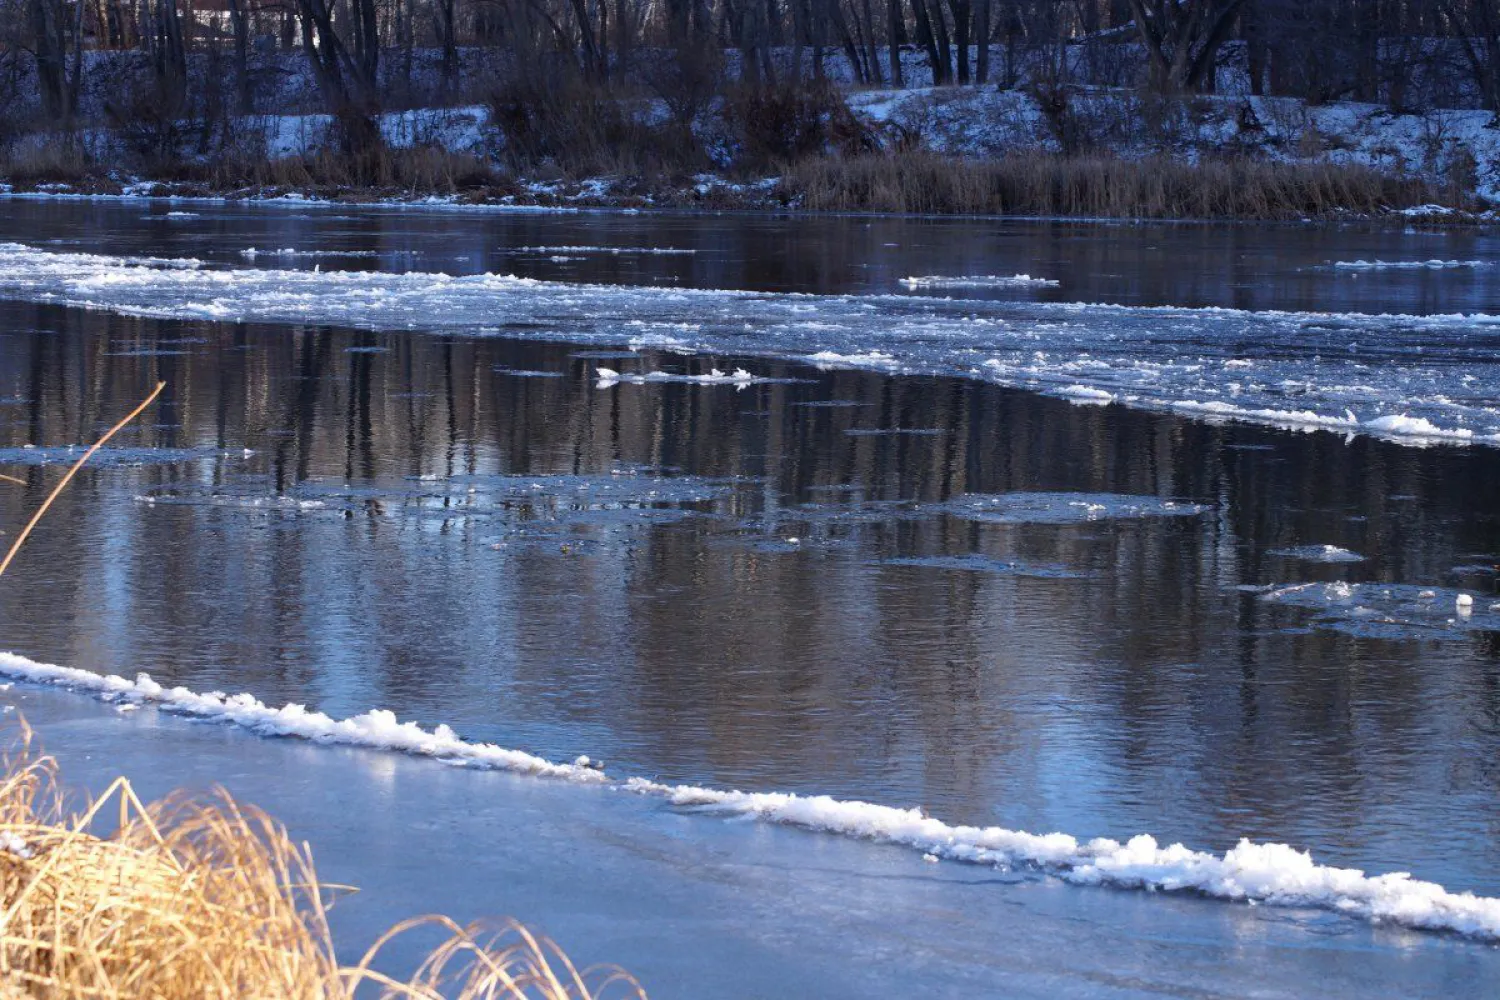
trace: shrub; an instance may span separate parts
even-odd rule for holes
[[[723,117],[738,145],[737,165],[747,169],[781,169],[800,160],[832,153],[850,156],[875,149],[875,143],[867,128],[856,117],[837,88],[825,81],[800,82],[785,81],[758,86],[744,85],[728,93],[723,103]]]

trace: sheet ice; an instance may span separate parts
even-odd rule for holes
[[[1123,843],[1105,838],[1083,841],[1064,833],[1036,834],[1002,828],[953,825],[914,809],[790,793],[758,793],[661,783],[638,776],[615,782],[583,755],[571,763],[555,763],[518,750],[464,741],[445,725],[428,730],[380,709],[340,720],[295,704],[273,709],[248,694],[198,693],[181,687],[167,688],[141,673],[133,680],[42,663],[0,652],[0,675],[33,683],[62,686],[124,706],[147,704],[211,721],[239,726],[263,735],[373,748],[435,758],[454,765],[496,769],[597,784],[663,799],[673,805],[905,847],[926,858],[1040,871],[1076,885],[1191,892],[1228,900],[1325,909],[1373,921],[1500,940],[1500,899],[1453,892],[1403,873],[1376,875],[1317,864],[1307,853],[1282,844],[1257,844],[1244,840],[1221,856],[1175,845],[1163,846],[1149,835],[1138,835]]]
[[[1371,435],[1410,444],[1500,444],[1500,315],[1370,315],[974,300],[909,295],[825,296],[546,282],[509,276],[211,268],[195,263],[56,252],[0,243],[0,296],[155,317],[234,321],[339,324],[371,329],[485,333],[614,345],[693,332],[689,348],[700,353],[775,356],[831,367],[865,367],[894,372],[959,375],[1086,400],[1181,413],[1192,417]]]

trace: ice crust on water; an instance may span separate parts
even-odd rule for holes
[[[943,504],[927,506],[959,518],[1001,523],[1064,525],[1109,520],[1126,520],[1161,517],[1192,517],[1206,512],[1211,508],[1198,504],[1146,496],[1037,491],[1000,494],[965,494]]]
[[[101,448],[90,460],[90,466],[137,466],[159,464],[173,464],[221,457],[227,453],[211,448],[162,448],[125,446]],[[0,465],[48,466],[73,464],[87,452],[89,445],[64,445],[64,446],[0,448]]]
[[[598,367],[596,371],[598,388],[607,388],[621,383],[639,385],[670,382],[705,385],[733,385],[741,388],[755,384],[783,381],[779,379],[757,376],[742,367],[728,374],[716,368],[705,374],[694,375],[654,371],[643,373],[623,373],[611,368]]]
[[[1088,575],[1057,564],[1043,564],[997,559],[976,554],[958,555],[899,557],[882,560],[874,565],[927,568],[952,571],[971,572],[1002,576],[1027,577],[1043,579],[1084,579]]]
[[[511,252],[518,253],[548,255],[660,255],[675,256],[696,254],[697,250],[667,247],[630,247],[579,245],[566,245],[564,246],[524,246],[516,248]]]
[[[1500,631],[1500,603],[1486,608],[1476,607],[1472,595],[1457,589],[1381,583],[1340,583],[1309,583],[1272,587],[1260,596],[1261,601],[1305,609],[1314,612],[1313,624],[1318,627],[1363,636],[1402,638],[1439,635],[1446,632],[1458,637],[1473,631]]]
[[[1329,563],[1344,563],[1363,562],[1365,558],[1357,553],[1337,546],[1324,544],[1270,550],[1266,554],[1305,561]]]
[[[281,258],[373,258],[378,257],[377,252],[369,250],[341,250],[331,249],[305,250],[292,248],[270,249],[260,249],[251,247],[240,251],[240,256],[248,260],[254,260],[261,256],[269,256]]]
[[[910,289],[962,289],[1042,287],[1059,287],[1060,281],[1032,276],[1028,274],[1017,274],[1009,276],[989,275],[961,276],[913,276],[900,279],[899,284]]]
[[[1492,266],[1490,262],[1475,260],[1453,260],[1431,259],[1422,261],[1401,261],[1363,260],[1334,262],[1332,266],[1337,269],[1348,270],[1421,270],[1474,269]]]
[[[1050,394],[1058,396],[1078,405],[1089,405],[1102,406],[1116,402],[1117,398],[1114,393],[1096,387],[1074,384],[1051,390]]]
[[[623,470],[613,474],[474,474],[437,478],[418,477],[400,485],[355,485],[334,481],[307,480],[282,493],[270,492],[270,485],[258,482],[163,486],[136,497],[138,503],[235,509],[252,515],[312,515],[357,512],[395,518],[424,518],[449,522],[480,519],[533,533],[572,523],[632,523],[690,516],[695,512],[683,505],[713,501],[730,494],[725,484],[688,476],[659,476]]]
[[[0,243],[0,297],[164,318],[343,325],[361,328],[543,337],[604,347],[620,345],[649,331],[692,331],[683,351],[790,358],[823,367],[968,377],[1085,401],[1113,401],[1129,407],[1173,412],[1196,418],[1375,436],[1405,444],[1500,444],[1500,315],[1419,316],[1311,313],[877,295],[822,296],[725,290],[578,284],[493,275],[207,268],[185,261],[59,252]]]
[[[1150,835],[1138,835],[1123,843],[1105,838],[1083,841],[1064,833],[1037,834],[1000,828],[948,824],[917,809],[788,793],[757,793],[661,783],[640,776],[614,781],[585,756],[565,764],[497,745],[464,741],[447,725],[426,729],[382,709],[340,720],[293,703],[272,709],[249,694],[197,693],[183,687],[167,688],[141,673],[134,680],[41,663],[14,654],[0,653],[0,675],[32,683],[65,687],[117,705],[148,705],[204,720],[238,726],[260,735],[392,751],[433,758],[456,766],[500,770],[612,787],[662,799],[676,806],[911,848],[921,856],[960,862],[1037,870],[1077,885],[1187,892],[1228,900],[1325,909],[1356,918],[1422,929],[1453,932],[1491,941],[1500,940],[1500,899],[1455,892],[1400,872],[1371,876],[1359,870],[1319,865],[1306,853],[1284,844],[1259,844],[1244,840],[1221,856],[1175,844],[1163,847]]]

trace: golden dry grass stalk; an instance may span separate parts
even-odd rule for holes
[[[400,1000],[500,1000],[504,998],[595,1000],[608,996],[645,997],[636,981],[615,967],[578,971],[557,946],[512,921],[465,928],[441,916],[403,922],[382,937],[356,966],[342,969],[336,958],[326,915],[333,887],[319,884],[309,849],[264,812],[236,803],[224,790],[207,797],[174,796],[145,805],[123,777],[81,810],[68,812],[54,759],[33,753],[25,730],[14,748],[0,757],[0,998],[12,997],[177,1000],[350,1000],[358,994]],[[388,942],[419,927],[437,927],[448,935],[409,981],[399,981],[377,967]],[[108,822],[115,828],[105,837],[93,832]]]

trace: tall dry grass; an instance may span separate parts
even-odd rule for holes
[[[335,887],[320,884],[308,845],[296,843],[282,826],[259,809],[240,805],[223,790],[203,799],[179,795],[145,805],[123,777],[83,809],[69,812],[55,759],[34,753],[25,732],[0,762],[0,997],[180,1000],[353,1000],[356,994],[398,1000],[471,1000],[645,997],[631,976],[613,967],[578,971],[556,945],[512,921],[463,927],[444,917],[427,917],[401,923],[385,935],[353,966],[339,965],[326,916]],[[414,929],[436,926],[448,935],[409,980],[395,980],[376,968],[389,943]]]
[[[319,882],[309,846],[297,842],[267,813],[238,803],[223,789],[205,798],[177,794],[148,806],[122,776],[82,809],[70,810],[55,759],[33,752],[30,730],[22,723],[16,743],[0,753],[0,1000],[23,996],[52,1000],[345,1000],[374,996],[394,1000],[601,1000],[608,995],[643,998],[645,992],[630,975],[612,966],[579,971],[556,945],[513,921],[463,927],[440,915],[404,921],[382,936],[355,966],[343,967],[337,959],[327,915],[334,887]],[[434,926],[448,933],[409,980],[394,979],[376,967],[389,944],[412,930]],[[145,400],[106,432],[56,483],[0,562],[2,576],[37,524],[91,456],[156,400],[166,386],[160,382]]]
[[[990,160],[961,159],[919,150],[841,158],[825,157],[794,162],[785,172],[782,191],[805,209],[819,211],[874,211],[903,213],[1285,220],[1344,212],[1369,213],[1439,200],[1439,193],[1422,180],[1395,177],[1360,165],[1280,163],[1235,158],[1191,164],[1166,158],[1129,160],[1106,156],[1067,157],[1043,154],[1021,154]]]

